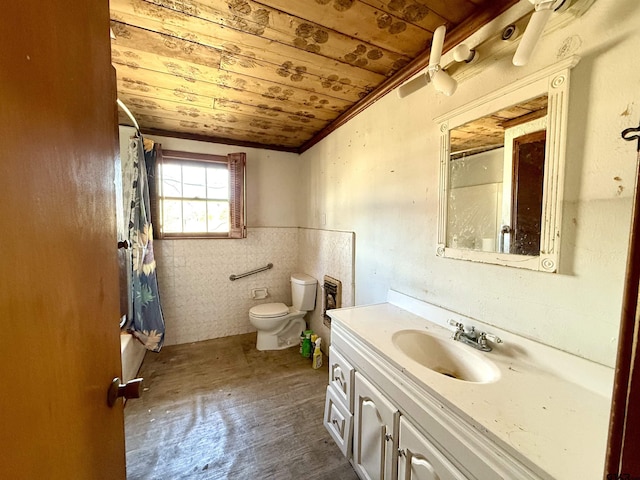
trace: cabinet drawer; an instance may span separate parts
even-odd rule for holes
[[[354,368],[340,353],[331,347],[329,359],[329,385],[333,387],[336,393],[351,413],[353,413],[353,390]]]
[[[344,456],[349,458],[351,454],[352,424],[353,415],[349,412],[340,398],[338,398],[337,394],[333,387],[327,385],[324,419],[323,424],[339,447]]]

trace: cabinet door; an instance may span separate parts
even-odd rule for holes
[[[467,479],[429,440],[416,430],[405,418],[400,417],[399,439],[398,480],[463,480]]]
[[[396,463],[397,453],[394,429],[399,412],[375,387],[356,372],[355,377],[355,395],[353,465],[361,478],[365,480],[391,480],[396,472]]]

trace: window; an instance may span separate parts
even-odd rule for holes
[[[162,156],[157,163],[156,204],[159,221],[159,238],[246,238],[245,217],[245,170],[246,156],[243,152],[226,156],[210,155],[163,150]]]

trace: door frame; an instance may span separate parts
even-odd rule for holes
[[[632,214],[624,292],[622,307],[618,349],[615,372],[605,469],[605,480],[623,478],[624,473],[635,477],[640,475],[640,457],[637,453],[637,449],[640,444],[640,297],[639,293],[640,281],[640,151],[639,151],[636,169],[636,183]]]

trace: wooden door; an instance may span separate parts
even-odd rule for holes
[[[353,452],[353,465],[360,477],[366,480],[390,480],[395,477],[396,467],[395,432],[396,422],[399,412],[373,385],[356,372],[355,377],[355,398]]]
[[[120,375],[118,280],[114,189],[114,160],[117,130],[115,107],[115,80],[111,72],[108,1],[26,0],[4,3],[0,23],[3,41],[0,51],[0,315],[2,326],[0,338],[0,479],[125,479],[123,411],[120,400],[113,409],[107,406],[106,393],[111,379]]]
[[[467,478],[424,436],[419,432],[405,418],[401,416],[399,432],[398,480],[463,480]]]
[[[542,130],[515,138],[513,144],[512,218],[511,225],[512,236],[510,253],[524,255],[540,255],[544,175],[546,130]]]

